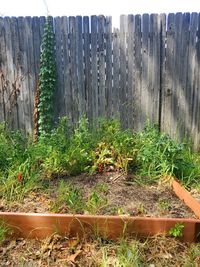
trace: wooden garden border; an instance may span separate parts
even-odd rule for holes
[[[76,236],[78,235],[82,237],[90,235],[90,234],[99,236],[110,239],[115,239],[126,235],[130,236],[134,235],[139,236],[151,236],[161,234],[168,234],[169,230],[174,227],[176,223],[180,223],[184,225],[182,240],[188,242],[200,241],[200,219],[170,218],[135,217],[127,216],[83,215],[48,214],[30,213],[0,212],[0,220],[3,220],[9,227],[13,229],[13,235],[28,238],[44,238],[54,233],[58,233],[62,235],[72,236]],[[200,218],[200,203],[193,198],[177,181],[174,181],[172,185],[174,191],[180,199],[194,211],[198,218]]]

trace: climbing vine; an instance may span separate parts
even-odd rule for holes
[[[42,42],[42,47],[40,59],[39,83],[39,92],[38,115],[38,132],[39,136],[44,135],[48,133],[52,130],[53,122],[53,101],[56,79],[56,75],[55,52],[55,42],[53,28],[52,17],[48,16],[45,23],[44,32]]]

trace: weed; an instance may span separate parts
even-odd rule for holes
[[[158,204],[159,209],[163,211],[168,211],[171,205],[170,206],[170,201],[167,199],[159,199]]]
[[[104,183],[99,183],[94,187],[96,188],[94,188],[97,192],[106,194],[107,193],[109,189],[108,184]]]
[[[169,235],[173,237],[182,237],[183,233],[184,225],[180,223],[176,223],[174,227],[172,227],[169,231]]]
[[[157,180],[164,176],[176,177],[180,179],[189,186],[192,183],[196,183],[200,176],[200,171],[199,158],[196,154],[191,152],[189,145],[184,143],[180,144],[178,143],[167,135],[159,132],[159,131],[155,126],[151,126],[147,125],[144,131],[135,134],[135,140],[137,151],[137,157],[136,162],[137,166],[137,170],[136,174],[146,177],[147,175],[149,178],[149,182]]]
[[[137,212],[140,214],[144,214],[146,212],[145,209],[144,204],[143,203],[139,203],[137,206]]]
[[[188,251],[188,252],[185,258],[183,266],[186,267],[194,267],[199,266],[200,262],[200,244],[192,244]]]
[[[101,209],[106,206],[108,202],[106,198],[102,196],[96,191],[95,190],[91,192],[88,198],[86,205],[86,210],[91,213],[94,214],[95,214]]]
[[[129,244],[126,241],[122,240],[119,245],[117,249],[116,256],[116,266],[125,267],[131,267],[133,266],[138,267],[142,265],[142,261],[141,259],[139,247],[139,243],[138,241],[134,241]]]
[[[9,229],[5,224],[4,222],[0,222],[0,245],[2,241],[3,242],[5,240],[7,233],[8,235]]]
[[[62,180],[61,180],[58,185],[57,198],[53,204],[52,209],[52,210],[56,211],[60,211],[59,210],[62,205],[66,205],[66,206],[70,212],[74,213],[78,213],[83,212],[84,208],[84,205],[82,193],[80,189],[76,188]]]

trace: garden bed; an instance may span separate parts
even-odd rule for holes
[[[7,202],[4,200],[0,200],[0,212],[6,212],[49,213],[69,213],[107,215],[123,215],[153,217],[187,218],[196,218],[195,214],[179,199],[170,187],[155,184],[153,185],[145,185],[145,179],[143,185],[139,185],[135,176],[131,175],[123,175],[119,173],[110,172],[103,175],[88,175],[84,174],[74,177],[67,177],[60,181],[55,179],[52,181],[46,183],[46,189],[37,189],[30,193],[20,202],[15,201]]]

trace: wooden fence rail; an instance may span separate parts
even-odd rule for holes
[[[142,129],[147,120],[158,124],[161,130],[180,140],[186,137],[190,137],[196,149],[200,143],[200,13],[172,13],[167,15],[163,14],[124,15],[120,16],[120,29],[112,28],[112,18],[102,16],[80,17],[53,17],[56,44],[57,84],[55,95],[55,118],[67,115],[72,122],[76,122],[85,113],[91,123],[99,117],[112,117],[120,119],[122,126],[126,128]],[[40,49],[45,17],[5,17],[0,19],[0,121],[7,120],[14,129],[18,128],[23,129],[27,132],[31,132],[33,128],[34,96],[38,81]]]

